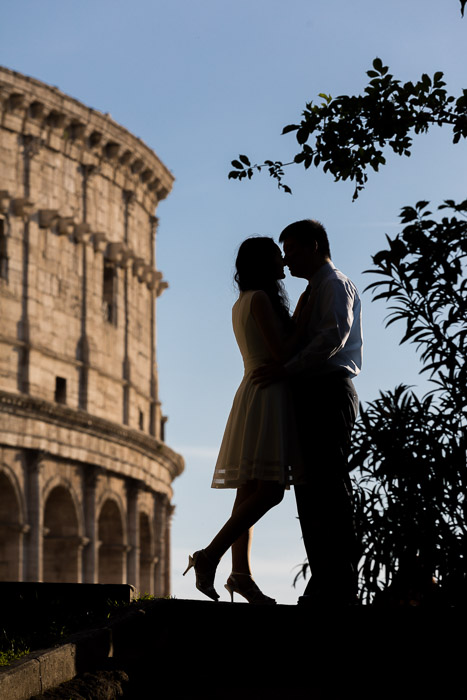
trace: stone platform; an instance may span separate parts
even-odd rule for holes
[[[61,654],[59,666],[71,669],[70,657],[75,659],[75,673],[99,669],[127,672],[130,681],[125,685],[124,698],[131,700],[151,700],[162,695],[173,700],[187,700],[197,696],[207,700],[236,698],[262,700],[305,698],[315,700],[339,700],[348,696],[376,700],[415,698],[457,698],[463,683],[463,668],[466,651],[464,637],[466,611],[456,609],[381,609],[366,607],[312,610],[289,606],[260,607],[251,605],[168,599],[134,603],[104,628],[82,634],[80,638],[47,653]],[[0,673],[0,697],[5,700],[27,700],[33,693],[20,695],[20,679],[26,689],[26,666],[32,662],[27,659]],[[10,677],[10,690],[1,678]],[[46,690],[43,684],[36,694]]]

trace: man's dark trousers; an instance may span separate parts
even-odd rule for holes
[[[348,469],[348,459],[351,433],[358,411],[358,398],[352,382],[343,372],[337,372],[313,378],[296,377],[292,385],[300,442],[305,465],[305,484],[295,486],[297,507],[304,543],[312,575],[303,595],[343,602],[354,599],[357,589],[357,578],[358,548],[353,513],[352,492]]]

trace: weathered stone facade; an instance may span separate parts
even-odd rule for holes
[[[0,67],[0,580],[131,583],[140,591],[164,595],[170,592],[170,533],[172,482],[183,470],[183,459],[165,444],[157,378],[155,330],[155,300],[167,286],[155,264],[156,206],[172,189],[173,176],[147,146],[107,116],[34,79]]]

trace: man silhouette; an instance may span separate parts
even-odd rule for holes
[[[358,410],[358,398],[351,379],[360,372],[362,357],[361,304],[356,286],[332,264],[327,232],[318,221],[302,220],[287,226],[278,238],[283,245],[285,263],[292,276],[308,279],[309,285],[298,301],[295,318],[307,309],[307,336],[300,351],[284,365],[270,365],[256,370],[255,381],[263,385],[278,379],[288,378],[292,388],[300,443],[304,460],[305,482],[295,486],[297,508],[311,576],[298,604],[319,604],[323,602],[340,605],[356,601],[358,554],[353,515],[352,494],[347,464],[351,433]]]

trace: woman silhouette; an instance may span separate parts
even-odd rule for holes
[[[297,440],[293,439],[294,425],[286,382],[276,382],[264,388],[252,383],[251,374],[258,367],[275,361],[282,362],[297,345],[307,319],[300,317],[300,327],[296,327],[289,315],[287,298],[281,281],[284,277],[284,265],[281,252],[271,237],[252,237],[241,243],[237,256],[235,280],[240,292],[232,311],[233,328],[244,363],[244,376],[235,396],[223,438],[213,477],[212,488],[235,488],[237,492],[231,516],[207,547],[196,552],[191,556],[185,574],[192,566],[196,573],[196,588],[213,600],[220,598],[214,587],[215,572],[220,559],[231,546],[232,552],[232,571],[225,585],[233,600],[234,591],[252,603],[261,604],[275,604],[275,600],[263,594],[252,578],[250,563],[250,552],[254,524],[270,509],[281,502],[285,488],[299,480],[300,457],[295,452]]]

